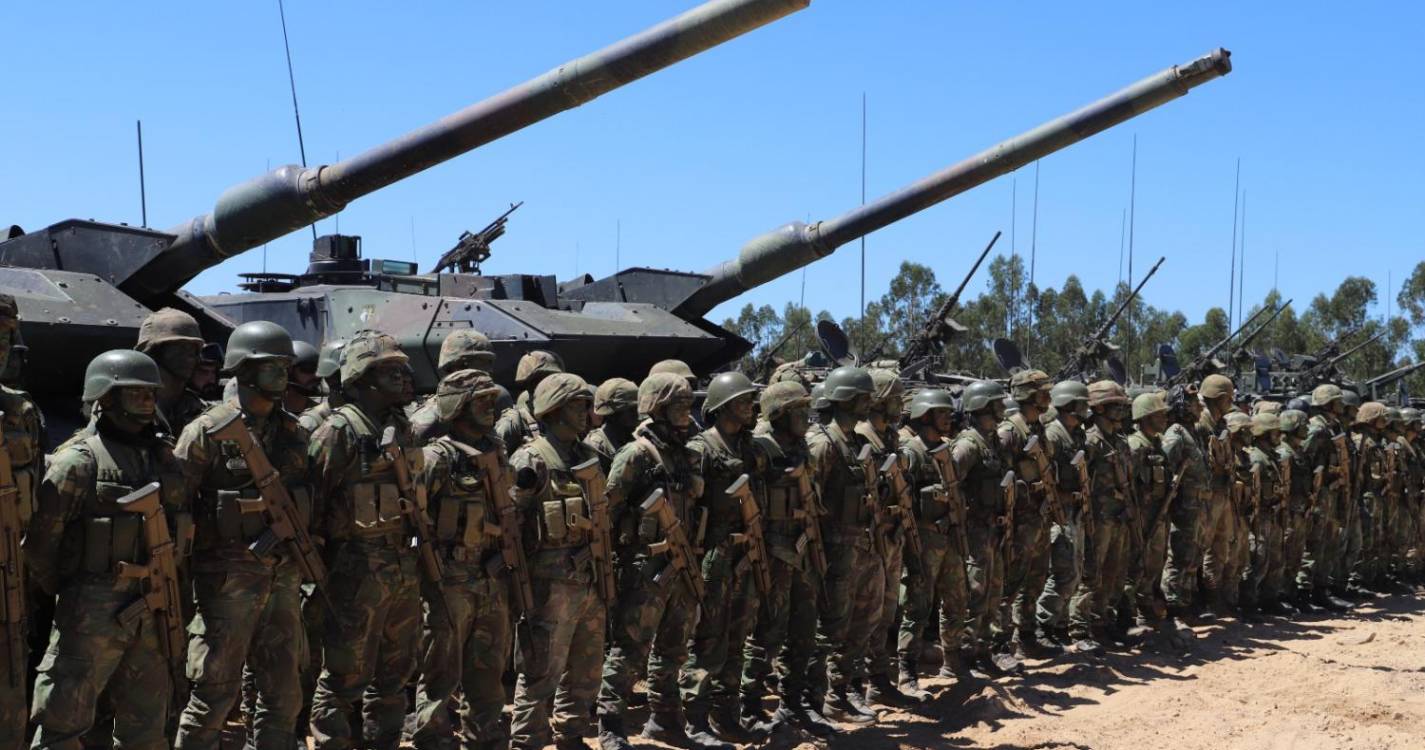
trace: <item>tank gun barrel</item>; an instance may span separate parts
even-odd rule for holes
[[[148,263],[128,276],[119,286],[142,301],[171,293],[202,271],[233,256],[337,213],[353,200],[672,65],[808,6],[811,0],[712,0],[626,39],[559,66],[550,71],[386,143],[335,164],[306,168],[289,165],[227,190],[219,198],[212,212],[170,230],[177,239]]]
[[[893,193],[834,218],[809,225],[796,221],[750,241],[736,257],[707,271],[711,278],[677,307],[680,313],[699,316],[744,292],[800,268],[831,253],[844,244],[957,195],[1182,96],[1195,87],[1231,72],[1230,53],[1221,48],[1184,65],[1170,67],[1082,108],[994,146]]]

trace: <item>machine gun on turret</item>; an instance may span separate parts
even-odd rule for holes
[[[949,316],[957,309],[962,293],[1002,234],[1001,230],[996,232],[954,292],[939,306],[933,315],[927,318],[921,329],[910,342],[899,361],[900,367],[905,368],[943,347],[946,340],[951,336],[966,331],[965,327]]]
[[[504,234],[508,218],[512,213],[523,205],[523,201],[511,205],[507,210],[479,232],[473,233],[466,231],[461,234],[455,246],[441,256],[430,273],[438,273],[444,270],[460,273],[480,273],[480,264],[491,256],[491,244]]]
[[[1161,257],[1104,323],[1075,350],[1057,373],[1054,380],[1083,379],[1094,370],[1099,363],[1115,353],[1119,348],[1107,340],[1109,332],[1140,292],[1143,287],[1155,274],[1166,258]]]
[[[1361,382],[1358,390],[1364,400],[1383,400],[1384,389],[1400,381],[1425,367],[1425,361],[1403,366]],[[1404,405],[1409,406],[1408,393],[1406,395]]]
[[[1207,375],[1212,374],[1224,368],[1224,364],[1215,359],[1216,354],[1267,311],[1264,307],[1251,316],[1247,320],[1216,343],[1195,357],[1190,363],[1175,371],[1168,371],[1164,367],[1159,374],[1167,379],[1162,381],[1163,385],[1168,386],[1191,382],[1196,383]]]
[[[1369,345],[1383,338],[1388,331],[1383,331],[1355,345],[1343,352],[1322,356],[1320,352],[1314,359],[1314,363],[1301,372],[1299,379],[1301,385],[1306,389],[1322,382],[1341,379],[1341,374],[1337,367],[1340,363],[1359,352]],[[1321,351],[1325,352],[1339,348],[1339,342],[1355,331],[1338,338]]]
[[[1262,334],[1287,308],[1294,301],[1289,299],[1273,311],[1266,321],[1236,344],[1225,360],[1234,365],[1240,358],[1249,353],[1248,346]]]

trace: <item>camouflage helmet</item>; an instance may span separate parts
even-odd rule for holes
[[[1089,398],[1089,393],[1087,385],[1076,380],[1066,380],[1053,385],[1050,391],[1052,405],[1057,409],[1061,409],[1079,401],[1087,402]]]
[[[292,342],[293,356],[291,366],[295,368],[306,368],[315,370],[319,363],[320,357],[318,349],[306,341],[298,340]]]
[[[1313,390],[1311,396],[1311,405],[1317,407],[1324,406],[1332,402],[1341,400],[1343,392],[1339,385],[1327,383],[1316,386]]]
[[[1376,401],[1372,401],[1364,404],[1360,407],[1355,417],[1354,424],[1359,425],[1369,425],[1373,424],[1375,420],[1385,418],[1387,410],[1385,404]]]
[[[564,368],[562,360],[557,354],[546,350],[534,350],[523,355],[517,363],[515,378],[516,383],[522,385],[527,384],[531,379],[563,372]]]
[[[1256,437],[1264,436],[1271,432],[1281,430],[1281,423],[1278,415],[1270,412],[1259,412],[1251,418],[1251,434]]]
[[[684,400],[691,402],[694,393],[685,378],[670,372],[650,374],[640,385],[638,391],[638,408],[640,415],[650,418],[661,409],[674,402]]]
[[[961,405],[964,412],[973,413],[991,407],[1006,396],[1004,389],[998,382],[991,380],[978,380],[965,387],[961,397]]]
[[[156,362],[146,354],[133,350],[110,350],[100,355],[90,362],[85,371],[82,401],[94,403],[116,387],[161,387],[161,377]]]
[[[762,416],[769,421],[775,421],[789,410],[796,408],[810,406],[811,400],[806,389],[800,384],[791,380],[783,380],[770,385],[761,393],[760,402]]]
[[[246,361],[256,360],[281,359],[290,364],[294,357],[294,348],[290,334],[281,326],[270,321],[256,320],[239,325],[229,337],[223,367],[228,372],[234,371]]]
[[[755,394],[757,389],[750,379],[742,373],[737,371],[731,371],[718,374],[712,379],[707,388],[706,396],[702,405],[702,413],[706,417],[731,401],[746,394]]]
[[[811,380],[807,375],[805,366],[799,359],[779,364],[768,379],[768,385],[785,381],[795,382],[802,386],[804,390],[809,390],[812,385]]]
[[[483,396],[498,396],[499,388],[485,371],[475,369],[462,369],[451,373],[442,378],[437,387],[435,395],[437,412],[442,420],[448,421],[454,419],[471,399]]]
[[[1279,415],[1284,408],[1281,402],[1263,399],[1258,401],[1252,405],[1253,415],[1266,413]]]
[[[1402,422],[1401,408],[1391,406],[1387,406],[1386,413],[1387,425],[1394,429],[1400,429]]]
[[[194,343],[200,346],[204,343],[198,322],[193,316],[183,311],[166,306],[150,314],[141,323],[137,342],[134,348],[141,352],[148,352],[158,345],[174,341]]]
[[[347,341],[341,339],[333,339],[323,344],[320,353],[316,371],[317,377],[326,378],[339,374],[341,367],[341,356]]]
[[[626,378],[610,378],[599,385],[595,392],[593,403],[595,413],[601,416],[607,417],[625,409],[636,409],[638,401],[638,389],[636,384]]]
[[[1294,434],[1301,430],[1307,423],[1308,418],[1306,412],[1295,409],[1284,409],[1278,416],[1280,428],[1285,434]]]
[[[17,303],[13,295],[4,293],[0,293],[0,330],[17,331],[19,322],[19,313]]]
[[[540,418],[563,407],[568,401],[589,398],[589,386],[584,379],[572,373],[556,372],[544,378],[536,387],[533,395],[532,406],[533,416]]]
[[[882,367],[875,367],[869,369],[873,384],[873,391],[872,396],[875,401],[884,401],[893,397],[898,397],[903,391],[903,387],[900,381],[898,373],[894,370]]]
[[[343,383],[349,385],[357,382],[373,365],[387,361],[409,362],[409,358],[400,348],[396,339],[388,334],[368,329],[357,332],[342,350],[340,372]]]
[[[689,381],[696,381],[696,376],[688,365],[684,361],[677,359],[665,359],[654,364],[650,369],[648,373],[649,376],[656,374],[672,374],[683,378]]]
[[[1341,396],[1342,403],[1347,407],[1359,407],[1363,404],[1359,392],[1347,389],[1343,389]]]
[[[928,388],[917,391],[909,403],[909,415],[912,420],[920,419],[930,412],[935,409],[942,409],[953,410],[955,406],[953,397],[948,391],[941,389]]]
[[[1119,404],[1126,405],[1130,402],[1122,386],[1111,380],[1100,380],[1087,385],[1088,400],[1089,406],[1106,406]]]
[[[1232,397],[1235,393],[1235,387],[1231,379],[1223,375],[1215,373],[1209,375],[1204,378],[1199,389],[1200,396],[1205,399],[1214,399],[1224,396]]]
[[[496,358],[491,346],[489,338],[482,333],[473,329],[466,328],[453,331],[442,342],[438,359],[438,368],[443,374],[463,365],[467,368],[489,371],[493,367]]]
[[[828,402],[837,403],[850,401],[860,395],[872,395],[875,391],[875,384],[869,371],[863,368],[851,366],[841,366],[830,372],[821,385],[823,389],[823,396]]]
[[[1252,424],[1252,418],[1243,412],[1239,411],[1231,411],[1224,418],[1227,429],[1230,433],[1236,433]]]
[[[1168,412],[1168,406],[1163,392],[1149,392],[1140,394],[1133,399],[1131,416],[1134,421],[1139,421],[1153,415]]]
[[[1045,371],[1030,369],[1018,371],[1011,376],[1010,383],[1010,393],[1014,400],[1022,402],[1032,399],[1036,393],[1050,389],[1052,385],[1051,379]]]

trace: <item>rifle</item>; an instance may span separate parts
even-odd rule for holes
[[[1105,340],[1109,331],[1127,309],[1146,283],[1154,275],[1165,260],[1165,256],[1160,258],[1119,306],[1109,317],[1068,359],[1055,376],[1056,381],[1075,379],[1088,372],[1093,364],[1107,353],[1118,348]]]
[[[117,573],[120,579],[134,579],[140,581],[140,598],[120,611],[117,618],[126,628],[137,629],[143,610],[153,615],[162,654],[168,663],[175,685],[181,685],[186,677],[186,638],[177,569],[176,544],[170,533],[166,514],[160,500],[160,483],[152,482],[118,499],[117,504],[121,511],[140,515],[147,558],[146,563],[119,562]]]
[[[616,596],[616,577],[613,570],[611,524],[605,480],[598,457],[571,468],[571,472],[583,490],[589,509],[590,552],[593,560],[596,583],[601,599],[607,604],[613,604]]]
[[[804,549],[808,551],[814,568],[820,576],[824,577],[829,568],[829,562],[826,556],[824,541],[822,537],[819,518],[823,513],[814,486],[808,473],[806,464],[786,469],[786,475],[796,481],[801,499],[804,507],[793,511],[793,519],[802,521],[804,530],[796,545],[799,553]]]
[[[1259,519],[1261,515],[1262,491],[1262,472],[1260,463],[1253,463],[1249,471],[1250,477],[1250,493],[1247,512],[1243,515],[1253,520]]]
[[[880,474],[884,476],[892,497],[896,500],[896,504],[888,506],[887,510],[898,522],[904,533],[907,545],[917,560],[924,553],[918,526],[913,512],[910,488],[900,464],[899,455],[892,451],[880,468]]]
[[[871,445],[863,445],[856,459],[862,469],[865,486],[864,502],[871,516],[870,532],[872,544],[880,559],[887,559],[889,552],[887,542],[882,533],[885,523],[883,507],[878,496],[878,472],[873,459]]]
[[[1017,491],[1017,478],[1015,472],[1011,470],[1006,472],[1000,484],[1000,492],[1003,500],[1004,512],[1001,522],[1003,529],[1000,545],[1000,551],[1002,555],[1007,555],[1012,548],[1012,541],[1014,526],[1014,516]]]
[[[1338,459],[1337,483],[1343,496],[1342,523],[1348,523],[1354,503],[1353,478],[1353,470],[1349,447],[1347,443],[1348,438],[1347,433],[1343,432],[1331,437]]]
[[[680,520],[666,498],[664,491],[660,488],[653,491],[640,506],[643,514],[653,514],[665,538],[649,546],[649,553],[655,555],[664,555],[668,558],[666,567],[656,575],[655,581],[661,584],[669,573],[681,575],[700,604],[706,593],[697,559]]]
[[[320,550],[309,534],[307,519],[303,518],[280,476],[243,420],[240,412],[234,412],[230,417],[206,430],[210,440],[235,443],[247,464],[259,494],[257,499],[237,499],[241,512],[264,514],[266,529],[248,548],[257,559],[266,560],[279,544],[285,544],[305,579],[315,585],[315,590],[329,613],[335,616],[336,611],[326,593],[327,570]]]
[[[1080,449],[1070,461],[1070,465],[1076,469],[1079,478],[1080,490],[1078,498],[1081,510],[1080,514],[1081,524],[1086,535],[1091,535],[1094,523],[1093,510],[1090,497],[1092,483],[1085,451]]]
[[[535,607],[529,568],[524,550],[520,519],[512,495],[512,481],[509,473],[501,464],[497,450],[478,451],[473,448],[457,443],[458,447],[472,458],[481,475],[486,495],[498,519],[498,524],[486,524],[485,534],[498,537],[502,553],[491,561],[509,575],[512,599],[516,612],[525,616],[520,621],[527,625],[527,618]]]
[[[967,521],[967,509],[959,490],[960,481],[950,455],[952,445],[948,442],[943,442],[928,453],[940,481],[942,498],[950,507],[951,515],[957,528],[956,541],[962,559],[969,559],[966,525]]]
[[[1041,482],[1044,486],[1045,502],[1055,523],[1061,526],[1067,525],[1068,521],[1066,513],[1059,501],[1057,480],[1055,474],[1054,468],[1042,444],[1038,435],[1031,435],[1023,447],[1023,452],[1034,460]]]
[[[404,450],[397,440],[395,428],[391,426],[384,430],[379,446],[391,463],[401,497],[401,511],[411,530],[421,572],[431,585],[453,631],[458,630],[454,617],[454,611],[447,599],[443,583],[445,571],[443,561],[435,549],[435,537],[433,520],[429,517],[425,485],[415,485]]]
[[[19,503],[28,499],[19,497],[18,487],[14,479],[11,456],[0,434],[0,590],[0,608],[0,625],[5,632],[10,684],[12,688],[24,688],[26,676],[26,598],[24,560],[20,549],[23,530],[20,522]]]
[[[477,233],[466,231],[460,235],[455,246],[442,255],[430,272],[437,273],[447,268],[454,272],[479,273],[480,264],[491,256],[491,244],[504,234],[508,217],[524,203],[522,201],[515,204]]]
[[[753,364],[750,374],[754,379],[759,379],[766,374],[777,352],[782,348],[796,335],[808,325],[810,321],[801,321],[789,331],[785,333],[775,344],[764,351]]]
[[[927,356],[933,351],[935,343],[941,342],[950,335],[968,330],[963,326],[949,317],[958,306],[960,296],[1002,234],[997,231],[957,288],[924,323],[920,332],[911,339],[904,354],[898,362],[902,368],[914,361]]]
[[[1156,531],[1158,525],[1168,513],[1169,507],[1178,494],[1185,474],[1185,470],[1175,474],[1168,492],[1152,517],[1150,523],[1146,523],[1145,538],[1150,538]]]
[[[742,474],[726,491],[727,495],[736,500],[741,512],[744,532],[732,534],[732,542],[746,547],[744,559],[751,568],[759,592],[765,596],[772,590],[772,583],[760,509],[756,499],[751,491],[749,474]]]

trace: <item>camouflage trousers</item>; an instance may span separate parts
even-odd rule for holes
[[[1283,560],[1282,567],[1284,591],[1289,595],[1299,589],[1298,576],[1302,569],[1308,543],[1312,534],[1311,525],[1313,517],[1310,513],[1288,510],[1284,516],[1283,535]]]
[[[301,616],[301,573],[294,562],[286,562],[266,571],[247,565],[220,569],[218,560],[197,563],[192,577],[196,614],[189,626],[187,674],[191,689],[186,707],[181,714],[175,746],[181,750],[215,750],[219,745],[221,731],[242,694],[244,665],[250,670],[255,693],[248,746],[257,750],[290,750],[294,742],[294,727],[300,708],[300,667],[307,659],[307,646]]]
[[[317,748],[324,750],[345,750],[357,746],[379,750],[393,750],[399,745],[407,703],[405,688],[415,670],[415,653],[420,634],[422,607],[415,554],[407,549],[349,541],[339,546],[329,569],[328,596],[336,612],[328,615],[323,647],[323,666],[314,696],[309,726]],[[356,736],[355,704],[361,700],[360,738]]]
[[[308,645],[308,657],[301,665],[300,676],[302,704],[294,731],[300,737],[305,737],[309,732],[309,720],[313,697],[322,665],[322,655],[327,615],[326,607],[313,584],[303,584],[302,617]]]
[[[901,533],[897,533],[887,538],[887,553],[883,559],[883,577],[881,606],[875,615],[878,625],[870,640],[867,659],[867,675],[874,677],[887,677],[894,684],[898,672],[896,663],[897,641],[901,616],[900,593],[907,560],[911,554]],[[917,560],[910,564],[918,564]]]
[[[153,615],[145,613],[127,627],[116,618],[119,612],[136,601],[139,595],[135,584],[119,585],[114,580],[95,579],[71,585],[59,594],[51,638],[36,681],[31,719],[38,727],[32,747],[77,750],[82,747],[81,737],[94,723],[99,693],[106,692],[112,713],[114,746],[126,750],[162,750],[171,746],[165,734],[173,688],[171,667],[163,655]]]
[[[777,543],[769,534],[768,545],[772,590],[761,599],[752,638],[746,643],[741,690],[742,697],[749,702],[762,700],[769,676],[776,674],[779,694],[784,698],[805,696],[809,688],[807,677],[816,649],[817,603],[821,589],[821,580],[808,555],[798,555],[791,543]]]
[[[692,637],[690,654],[679,678],[683,705],[688,713],[704,713],[713,705],[736,705],[739,697],[745,644],[755,625],[761,598],[750,562],[742,548],[728,540],[707,550],[703,560],[701,573],[705,584],[705,594],[700,606],[700,615]]]
[[[1343,588],[1349,583],[1360,583],[1360,565],[1365,539],[1360,499],[1351,501],[1353,506],[1347,519],[1343,522],[1338,542],[1337,553],[1334,561],[1332,577],[1332,585],[1339,589]]]
[[[458,688],[464,695],[459,707],[460,747],[503,746],[507,738],[501,716],[506,696],[502,678],[508,662],[512,638],[508,583],[504,578],[490,578],[479,563],[460,563],[447,561],[445,582],[438,589],[428,581],[422,581],[423,598],[427,601],[421,638],[413,744],[420,750],[454,747],[455,729],[450,712]],[[446,605],[429,606],[440,598]]]
[[[1128,555],[1131,544],[1128,530],[1123,521],[1116,518],[1097,518],[1085,536],[1082,574],[1070,605],[1069,628],[1072,638],[1084,638],[1094,636],[1109,624],[1109,607],[1119,601],[1125,580]]]
[[[948,656],[963,648],[969,596],[965,559],[954,536],[959,534],[959,528],[949,527],[949,534],[930,523],[922,523],[919,528],[923,549],[918,565],[907,566],[908,574],[900,592],[903,615],[898,634],[897,650],[901,666],[912,672],[920,658],[922,632],[939,616],[939,639],[942,652]],[[938,600],[940,604],[938,613],[933,603]]]
[[[1309,517],[1311,519],[1305,541],[1301,565],[1296,578],[1298,590],[1308,594],[1317,591],[1325,591],[1331,587],[1335,556],[1340,536],[1340,530],[1336,520],[1329,515],[1312,513]]]
[[[1160,621],[1166,616],[1166,597],[1163,591],[1163,575],[1167,560],[1169,531],[1167,518],[1152,524],[1151,528],[1145,530],[1142,548],[1134,544],[1129,556],[1124,591],[1126,607],[1136,613],[1135,622],[1146,624]]]
[[[1068,608],[1082,572],[1084,539],[1078,511],[1071,510],[1068,525],[1052,524],[1049,533],[1049,575],[1036,603],[1036,627],[1045,633],[1067,627]]]
[[[1005,567],[1002,549],[1003,530],[989,518],[971,517],[967,525],[968,558],[966,562],[968,595],[965,634],[969,650],[979,653],[988,651],[991,645],[992,627],[999,614],[1004,589]]]
[[[1416,568],[1415,542],[1419,534],[1419,513],[1413,502],[1407,501],[1396,509],[1392,528],[1394,532],[1392,563],[1395,570],[1402,573],[1413,572]]]
[[[511,747],[532,750],[549,744],[551,724],[557,738],[580,738],[590,723],[593,703],[600,684],[607,619],[606,605],[597,593],[587,566],[580,572],[570,572],[567,550],[548,550],[531,559],[534,611],[525,614],[529,626],[517,631],[516,666],[518,674],[515,688],[511,726]]]
[[[814,690],[840,689],[865,676],[865,666],[871,638],[878,633],[879,613],[883,605],[884,563],[872,548],[868,532],[824,532],[829,565],[818,608],[817,654],[812,665],[812,679],[817,681]]]
[[[1283,595],[1284,531],[1281,521],[1282,515],[1279,508],[1260,510],[1250,524],[1250,563],[1243,576],[1241,587],[1241,601],[1245,607],[1254,607],[1271,602]]]
[[[655,714],[677,713],[681,709],[678,675],[689,654],[688,643],[698,618],[698,602],[682,575],[670,571],[659,580],[655,577],[668,564],[663,558],[639,556],[618,561],[618,603],[611,614],[609,647],[605,658],[598,696],[599,715],[604,716],[622,716],[626,714],[627,700],[636,682],[646,674],[649,708]]]
[[[1162,590],[1167,606],[1172,609],[1183,609],[1192,606],[1196,599],[1200,563],[1199,528],[1204,506],[1196,502],[1186,503],[1180,501],[1174,503],[1169,512],[1169,518],[1161,524],[1167,528],[1167,553],[1162,576]]]
[[[1010,548],[1011,553],[1007,558],[1003,600],[1004,612],[997,623],[996,630],[1007,635],[1012,631],[1026,637],[1034,634],[1036,623],[1035,613],[1038,600],[1049,577],[1050,559],[1049,540],[1051,521],[1037,510],[1016,514]]]
[[[1381,565],[1381,533],[1380,524],[1385,513],[1383,499],[1372,494],[1364,496],[1361,501],[1361,511],[1358,515],[1359,520],[1358,527],[1360,538],[1358,551],[1350,568],[1350,579],[1352,583],[1369,584],[1378,578]]]
[[[1229,606],[1235,606],[1238,600],[1239,582],[1242,571],[1239,561],[1237,513],[1225,495],[1215,495],[1205,507],[1202,519],[1203,539],[1202,584],[1207,592]]]

